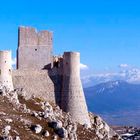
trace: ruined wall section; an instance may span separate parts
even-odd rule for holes
[[[65,52],[63,56],[63,84],[62,91],[61,104],[61,108],[66,112],[70,112],[70,113],[72,116],[73,120],[78,122],[82,124],[88,124],[86,125],[90,126],[90,120],[88,114],[87,106],[86,103],[82,86],[80,78],[80,53],[74,52]]]
[[[18,42],[17,59],[17,68],[20,69],[42,69],[46,68],[46,69],[51,67],[53,59],[52,51],[52,47],[53,37],[52,32],[47,31],[43,31],[37,32],[36,29],[29,27],[21,27],[20,26],[18,35],[19,37]]]
[[[0,84],[6,87],[7,89],[12,90],[13,90],[12,73],[12,62],[11,62],[12,60],[11,55],[11,51],[0,51]]]
[[[26,98],[31,98],[33,96],[47,100],[53,103],[58,104],[60,101],[60,80],[58,76],[57,75],[57,70],[50,71],[46,70],[29,70],[31,71],[25,70],[15,70],[12,72],[14,88],[18,89],[22,89],[26,92],[25,93]]]

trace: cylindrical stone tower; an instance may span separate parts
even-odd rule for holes
[[[11,51],[0,51],[0,83],[3,87],[4,86],[9,90],[13,90],[12,73],[12,65],[11,60],[12,62],[11,57]]]
[[[76,52],[65,52],[63,56],[63,81],[62,94],[61,107],[65,112],[69,112],[71,115],[73,120],[80,123],[81,124],[87,124],[90,128],[90,121],[88,113],[88,111],[87,107],[83,90],[80,78],[80,53]]]

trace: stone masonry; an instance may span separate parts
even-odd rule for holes
[[[3,87],[4,86],[9,90],[13,90],[12,74],[11,57],[11,51],[0,51],[0,83]]]
[[[43,31],[37,32],[34,28],[26,27],[20,27],[19,30],[18,48],[17,53],[17,59],[18,57],[17,65],[18,69],[22,69],[20,70],[27,69],[44,69],[50,67],[51,67],[53,59],[52,50],[52,33],[47,31]]]
[[[29,27],[19,27],[18,38],[17,61],[17,69],[12,71],[12,77],[10,81],[14,87],[14,88],[18,88],[25,91],[26,98],[29,98],[33,96],[37,97],[42,98],[58,105],[62,108],[62,110],[71,114],[73,120],[82,124],[87,124],[90,128],[90,119],[89,119],[87,107],[80,78],[80,54],[77,52],[64,52],[64,56],[53,56],[52,51],[52,46],[53,42],[52,33],[48,31],[41,31],[37,32],[36,29]],[[0,64],[0,69],[9,70],[9,72],[5,73],[10,80],[10,64],[8,67],[3,67],[3,64]],[[5,60],[0,53],[0,62],[3,62]],[[1,72],[0,79],[1,83],[3,76]],[[8,61],[11,62],[11,57],[7,57]]]

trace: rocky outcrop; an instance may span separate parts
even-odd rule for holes
[[[36,140],[61,140],[59,139],[68,140],[103,140],[117,140],[121,139],[100,117],[91,113],[89,113],[91,124],[91,129],[90,127],[89,129],[87,125],[82,125],[74,122],[70,114],[64,112],[57,106],[41,99],[37,98],[33,98],[29,100],[25,99],[24,97],[24,93],[20,90],[19,89],[14,91],[7,91],[5,87],[1,87],[0,104],[0,135],[1,139],[8,140],[27,140],[31,139]]]

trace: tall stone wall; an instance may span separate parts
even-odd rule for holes
[[[20,27],[19,30],[18,37],[18,42],[17,59],[17,68],[20,69],[47,69],[51,67],[53,59],[52,50],[52,33],[47,31],[43,31],[37,32],[36,29],[29,27]]]
[[[7,89],[12,90],[13,90],[12,75],[12,68],[11,63],[12,65],[11,58],[11,51],[0,51],[0,84],[1,84],[7,88]]]
[[[25,93],[26,98],[31,98],[33,96],[44,99],[52,103],[54,103],[60,105],[61,86],[61,78],[58,74],[57,70],[22,70],[14,70],[12,73],[13,82],[14,86],[14,88],[21,89],[22,89],[26,92]]]
[[[76,52],[65,52],[63,56],[63,83],[62,92],[61,103],[61,107],[65,112],[69,112],[72,116],[73,120],[78,122],[82,124],[88,124],[86,125],[90,126],[90,119],[89,119],[87,107],[85,99],[81,82],[80,77],[80,54]]]

